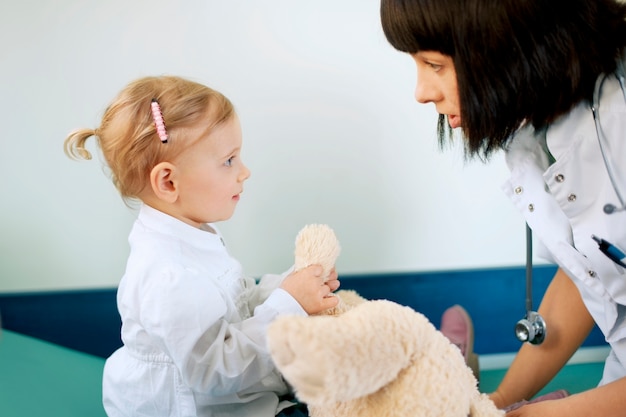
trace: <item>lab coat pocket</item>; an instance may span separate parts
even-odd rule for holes
[[[588,256],[592,261],[600,280],[613,301],[622,305],[626,305],[626,269],[617,263],[615,259],[612,259],[600,250],[599,246],[596,242],[592,242]],[[603,239],[606,243],[611,245],[617,250],[626,253],[626,215],[621,213],[610,215],[603,215],[601,223],[596,223],[593,232],[597,233],[597,237]]]

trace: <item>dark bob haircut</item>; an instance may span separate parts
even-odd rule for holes
[[[616,68],[616,59],[623,55],[626,39],[626,4],[613,0],[570,0],[566,3],[545,0],[381,0],[382,28],[390,44],[399,51],[414,54],[420,51],[437,51],[452,58],[457,76],[463,130],[467,155],[487,158],[493,151],[504,148],[514,132],[523,124],[530,123],[537,129],[544,128],[585,99],[591,101],[596,78],[601,74],[613,72]],[[442,145],[450,135],[443,114],[439,120],[439,140]]]

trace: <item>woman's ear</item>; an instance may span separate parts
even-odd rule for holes
[[[155,196],[160,200],[169,203],[174,203],[178,198],[178,190],[176,180],[176,166],[169,162],[161,162],[152,169],[150,175],[150,184]]]

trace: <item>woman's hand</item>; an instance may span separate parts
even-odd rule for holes
[[[561,400],[548,400],[534,403],[529,403],[521,407],[506,413],[506,417],[535,417],[539,416],[544,417],[560,417],[570,415],[566,406],[567,404]]]
[[[496,391],[489,394],[488,394],[490,398],[494,403],[496,407],[502,409],[505,407],[506,403],[502,395],[499,391]]]

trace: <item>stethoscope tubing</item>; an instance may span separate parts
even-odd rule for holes
[[[600,109],[599,98],[602,87],[607,77],[606,75],[598,78],[594,90],[591,107],[597,139],[605,167],[610,181],[622,209],[626,206],[625,201],[620,191],[616,180],[614,174],[616,170],[609,157],[604,142],[608,143],[600,122]],[[625,103],[626,103],[626,95],[624,69],[620,60],[615,75],[619,83]]]

